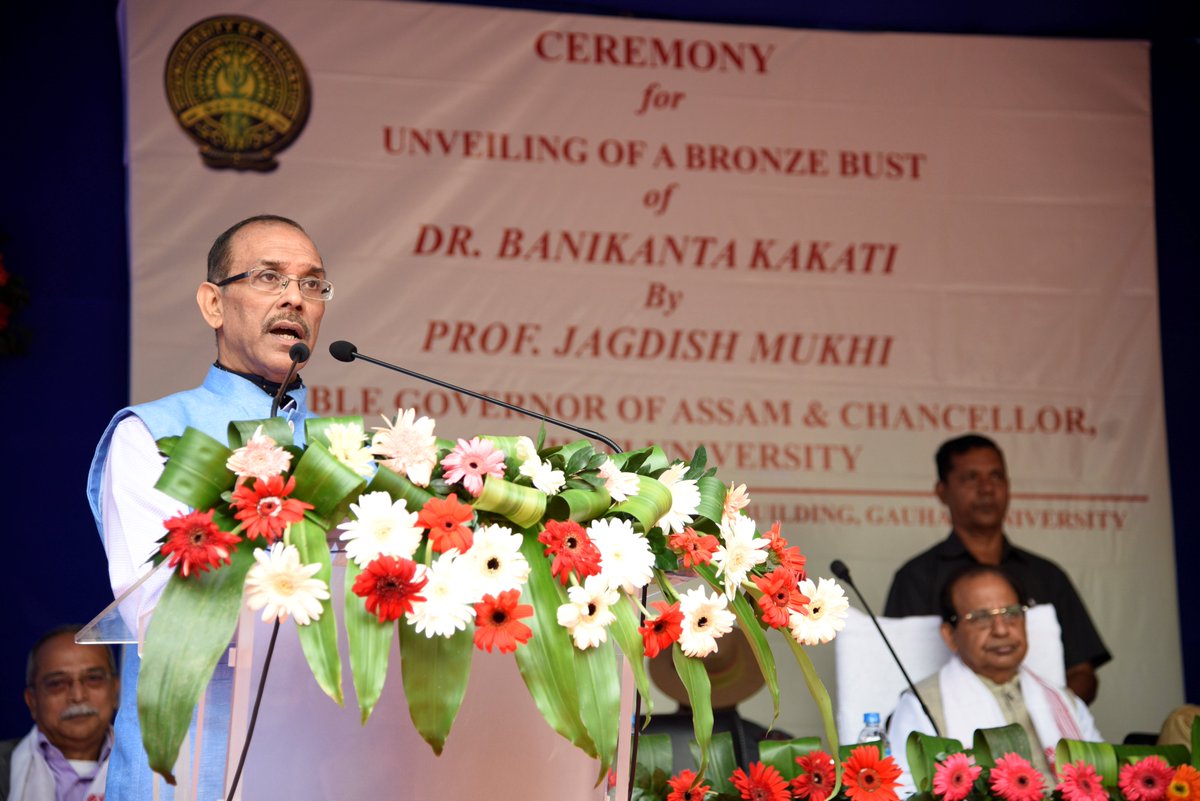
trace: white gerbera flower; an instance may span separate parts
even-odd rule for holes
[[[234,451],[227,461],[226,468],[241,478],[251,478],[264,480],[286,472],[289,467],[292,456],[290,452],[281,447],[270,437],[263,434],[263,426],[259,425],[252,436],[244,446]]]
[[[832,579],[820,578],[816,584],[807,578],[799,582],[799,591],[810,599],[799,612],[791,611],[789,617],[789,627],[793,638],[802,645],[815,645],[829,642],[844,628],[849,602],[843,589]]]
[[[319,563],[301,565],[299,551],[295,546],[277,542],[269,549],[257,549],[254,554],[256,562],[248,571],[245,582],[248,607],[253,610],[263,609],[262,621],[266,622],[283,621],[291,614],[299,625],[307,625],[321,617],[323,610],[321,602],[330,598],[327,582],[312,577],[322,568]]]
[[[539,458],[537,453],[536,446],[532,439],[526,436],[518,436],[515,448],[518,461],[523,465],[526,463]]]
[[[325,430],[325,436],[329,444],[329,451],[341,462],[361,476],[371,477],[374,465],[370,449],[364,444],[366,435],[360,423],[346,423],[344,424],[331,424]]]
[[[717,575],[723,577],[726,594],[732,595],[746,578],[748,574],[754,567],[767,561],[769,554],[769,539],[756,537],[756,524],[754,519],[739,515],[721,526],[721,534],[724,544],[713,554],[713,562],[718,565]]]
[[[523,462],[519,469],[520,474],[530,478],[534,487],[548,495],[555,495],[560,491],[565,483],[565,477],[563,471],[553,469],[551,462],[538,460],[536,456],[531,460]]]
[[[377,491],[362,494],[356,503],[349,504],[353,519],[342,524],[340,539],[348,543],[346,547],[347,556],[363,568],[380,555],[411,559],[421,541],[423,531],[417,524],[418,512],[409,512],[403,499],[393,502],[388,492]]]
[[[735,615],[727,609],[728,600],[726,596],[715,592],[710,598],[703,587],[695,587],[680,597],[680,610],[683,614],[682,629],[679,645],[685,654],[692,657],[703,657],[718,649],[717,639],[731,631],[734,625]]]
[[[415,484],[422,487],[428,486],[431,479],[432,471],[437,462],[437,449],[436,438],[433,433],[435,424],[434,420],[425,416],[415,419],[416,411],[412,408],[398,411],[394,423],[384,416],[385,427],[376,427],[372,442],[372,449],[383,465],[406,477]]]
[[[693,516],[697,510],[701,499],[696,480],[684,480],[680,478],[688,468],[687,464],[681,462],[668,468],[657,479],[671,491],[671,508],[656,524],[665,534],[680,533],[693,522]]]
[[[613,460],[609,458],[599,467],[599,475],[605,479],[606,489],[612,499],[617,502],[622,502],[631,497],[638,495],[640,484],[636,473],[622,472]]]
[[[459,556],[457,549],[450,549],[441,555],[425,573],[428,580],[421,592],[426,600],[415,604],[412,610],[406,613],[406,620],[419,633],[424,632],[429,639],[435,636],[449,637],[458,631],[462,631],[476,617],[473,605],[479,598],[471,597],[470,581],[463,581],[462,571],[457,563]]]
[[[586,578],[583,585],[567,588],[569,602],[560,606],[556,615],[558,623],[569,630],[576,647],[582,650],[597,646],[607,640],[607,627],[617,618],[610,607],[619,602],[619,595],[602,576],[594,575]]]
[[[652,580],[655,557],[646,539],[635,532],[630,520],[614,519],[596,519],[588,526],[587,533],[600,552],[601,576],[608,580],[610,586],[623,589],[627,593],[632,594]]]
[[[497,596],[505,590],[518,589],[528,580],[530,566],[521,551],[522,535],[506,527],[494,524],[475,529],[472,546],[461,559],[463,580],[469,584],[476,599],[480,599],[486,594]]]

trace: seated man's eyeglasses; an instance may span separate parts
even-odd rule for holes
[[[1023,619],[1029,607],[1021,604],[1004,607],[975,610],[964,614],[951,616],[948,621],[953,626],[960,621],[975,628],[983,628],[991,626],[995,618],[1002,618],[1005,623],[1011,624]]]
[[[228,277],[215,284],[220,288],[229,284],[247,278],[250,286],[257,290],[277,295],[283,293],[292,281],[296,281],[302,296],[313,300],[328,301],[333,297],[333,284],[327,280],[313,276],[295,278],[288,276],[269,268],[256,268]]]
[[[96,690],[105,687],[113,676],[109,671],[97,669],[87,671],[76,676],[65,673],[56,673],[43,677],[39,683],[42,690],[48,695],[60,695],[68,692],[77,680],[85,688],[89,690]]]

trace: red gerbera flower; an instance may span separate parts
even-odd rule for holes
[[[658,600],[650,605],[659,610],[659,615],[646,620],[644,625],[638,628],[643,637],[645,657],[652,659],[679,639],[682,633],[682,624],[683,616],[678,602],[670,604]]]
[[[856,747],[851,753],[850,758],[843,763],[843,778],[847,796],[853,801],[899,801],[895,791],[901,771],[892,757],[881,758],[877,748],[870,745]]]
[[[779,567],[766,576],[751,576],[754,582],[763,595],[758,598],[757,602],[763,612],[763,621],[776,629],[786,627],[789,623],[789,611],[809,603],[810,599],[800,592],[795,574],[787,568]]]
[[[745,801],[790,801],[789,785],[774,766],[765,765],[761,762],[750,763],[750,771],[748,776],[739,766],[730,779]]]
[[[428,581],[426,576],[415,578],[417,566],[412,560],[387,556],[380,556],[368,564],[355,580],[352,590],[356,595],[364,598],[367,611],[377,616],[381,622],[396,620],[412,609],[414,604],[426,600],[424,596],[418,594]]]
[[[1118,784],[1120,791],[1128,801],[1163,801],[1169,784],[1175,776],[1175,770],[1159,756],[1150,756],[1126,765],[1120,769]]]
[[[678,534],[673,534],[668,537],[668,546],[681,554],[684,568],[690,568],[698,565],[711,563],[712,557],[720,544],[715,536],[698,534],[692,527],[688,527]]]
[[[826,801],[835,782],[835,764],[831,756],[823,751],[817,750],[795,759],[802,772],[791,781],[792,792],[799,798],[811,801]]]
[[[981,773],[981,767],[974,765],[964,753],[956,753],[937,764],[933,781],[933,792],[947,801],[961,801],[969,795],[974,783]]]
[[[551,568],[553,575],[558,577],[564,586],[568,584],[570,573],[574,572],[581,578],[600,573],[600,552],[582,527],[574,520],[549,521],[538,537],[539,542],[547,546],[543,555],[554,557]]]
[[[771,528],[763,536],[769,540],[769,548],[779,565],[788,569],[794,573],[798,582],[806,578],[806,558],[801,552],[798,546],[789,546],[787,540],[781,535],[781,523],[776,521]]]
[[[532,630],[519,619],[533,615],[533,606],[519,604],[520,591],[516,589],[504,590],[497,596],[485,594],[482,601],[474,605],[476,615],[474,641],[476,647],[491,652],[494,646],[499,648],[501,653],[514,652],[519,644],[527,642],[532,635]]]
[[[1033,768],[1027,760],[1015,753],[1010,753],[999,758],[990,773],[990,785],[993,791],[1006,801],[1040,801],[1043,793],[1044,783],[1041,774]]]
[[[180,572],[186,578],[192,571],[203,572],[222,563],[230,564],[230,555],[241,538],[233,533],[221,531],[213,519],[214,510],[203,512],[196,511],[166,520],[163,524],[168,531],[167,538],[161,548],[161,554],[170,555],[169,568],[181,565]]]
[[[1171,801],[1195,801],[1200,798],[1200,771],[1190,765],[1184,764],[1177,767],[1173,778],[1167,788],[1167,798]]]
[[[667,783],[671,790],[666,801],[702,801],[711,788],[709,785],[700,784],[693,786],[696,782],[697,776],[692,770],[686,769],[669,779]]]
[[[282,476],[276,475],[265,479],[259,478],[254,483],[253,490],[247,483],[235,488],[230,505],[237,510],[235,518],[245,523],[246,538],[253,539],[263,536],[268,543],[273,543],[280,538],[287,526],[301,520],[306,509],[314,509],[313,505],[298,499],[288,497],[295,488],[295,478],[290,476],[285,483]]]
[[[1094,767],[1082,761],[1065,765],[1058,771],[1060,781],[1056,788],[1062,795],[1065,801],[1107,801],[1109,797],[1103,787],[1101,779],[1097,774]]]
[[[473,543],[473,533],[466,523],[472,519],[474,511],[470,505],[461,503],[455,495],[449,495],[446,499],[432,498],[425,503],[418,516],[416,525],[429,530],[431,547],[436,552],[443,552],[453,548],[462,553],[468,550]]]

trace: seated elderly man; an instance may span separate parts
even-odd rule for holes
[[[59,627],[41,637],[28,654],[25,698],[35,725],[25,738],[0,744],[0,790],[7,783],[7,801],[103,801],[108,757],[112,746],[112,720],[117,704],[119,684],[111,650],[105,646],[76,644],[74,637],[79,627]]]
[[[943,592],[941,635],[954,655],[940,671],[916,685],[944,737],[954,738],[970,748],[975,729],[999,727],[1015,723],[1021,725],[1029,737],[1034,767],[1053,780],[1052,760],[1056,744],[1061,738],[1102,741],[1086,704],[1066,688],[1055,686],[1022,664],[1027,651],[1025,616],[1027,605],[1014,580],[999,566],[971,565],[950,577]],[[911,691],[904,692],[892,717],[888,734],[895,755],[905,770],[905,781],[911,790],[905,746],[911,731],[933,734],[934,730]]]

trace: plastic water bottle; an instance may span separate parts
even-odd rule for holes
[[[891,752],[890,746],[878,712],[868,712],[864,714],[864,726],[858,735],[857,742],[862,743],[879,741],[884,756],[890,756]]]

